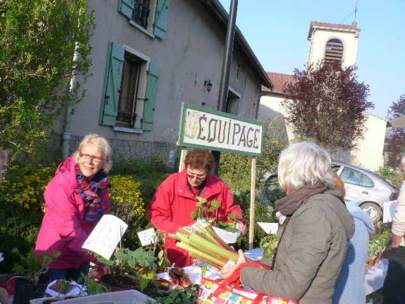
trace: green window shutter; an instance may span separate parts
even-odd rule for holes
[[[155,19],[154,26],[154,35],[159,38],[164,39],[166,36],[167,28],[167,24],[168,14],[169,10],[170,0],[158,0],[157,2],[157,6]]]
[[[155,105],[157,94],[158,83],[159,75],[159,66],[151,62],[150,62],[149,66],[147,83],[146,94],[146,99],[144,105],[142,121],[142,129],[148,131],[152,130],[153,126],[154,117]]]
[[[132,18],[132,12],[134,8],[134,0],[119,0],[118,7],[118,11],[125,15],[126,16],[130,19]]]
[[[104,125],[115,126],[116,117],[117,117],[120,89],[122,76],[123,66],[125,59],[124,55],[125,53],[125,49],[118,45],[110,42],[108,48],[107,60],[105,73],[104,78],[104,85],[101,103],[100,120],[100,124]]]

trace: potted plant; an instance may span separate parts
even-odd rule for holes
[[[387,248],[389,247],[391,239],[391,230],[387,227],[378,222],[375,228],[375,234],[370,238],[368,254],[368,263],[367,268],[371,268],[374,265],[379,263],[381,259],[387,256],[388,252]]]
[[[211,225],[231,232],[235,232],[240,231],[236,227],[234,220],[237,217],[242,215],[241,213],[229,214],[227,216],[227,220],[231,222],[222,222],[218,220],[219,212],[220,207],[221,209],[222,203],[215,200],[209,201],[205,198],[197,196],[197,205],[196,203],[197,211],[191,212],[191,218],[198,220],[202,220]]]
[[[99,261],[104,264],[110,266],[111,272],[112,273],[103,275],[100,280],[102,284],[108,287],[113,291],[129,289],[135,289],[143,291],[149,286],[162,285],[160,281],[156,278],[157,264],[154,251],[141,247],[133,251],[127,248],[119,249],[114,255],[114,260],[107,260],[101,257],[98,257]]]
[[[45,274],[48,270],[48,265],[61,254],[59,252],[39,255],[35,254],[34,249],[30,250],[26,255],[21,254],[17,248],[13,248],[12,252],[17,258],[19,262],[15,263],[12,271],[17,274],[11,279],[16,279],[16,283],[14,299],[14,304],[28,304],[31,299],[39,298],[43,297],[47,286],[50,281],[50,277]]]

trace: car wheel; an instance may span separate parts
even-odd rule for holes
[[[370,202],[368,202],[361,204],[361,206],[362,210],[368,214],[374,223],[378,222],[381,219],[382,215],[382,210],[378,204]]]

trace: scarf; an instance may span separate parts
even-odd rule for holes
[[[78,165],[77,164],[75,168],[76,172],[76,177],[78,182],[80,186],[80,195],[85,203],[85,221],[97,223],[104,214],[104,203],[101,198],[103,192],[111,186],[106,174],[104,173],[99,173],[89,182],[86,177],[82,173]]]
[[[284,226],[288,223],[289,219],[299,207],[307,201],[311,197],[317,194],[322,193],[329,188],[323,183],[317,182],[316,184],[310,185],[305,186],[295,191],[283,198],[276,201],[275,204],[277,210],[283,215],[287,216]]]
[[[316,184],[310,185],[305,186],[291,193],[285,197],[276,201],[275,204],[276,208],[282,215],[287,216],[281,226],[281,234],[276,247],[274,253],[271,266],[271,269],[274,269],[276,259],[279,246],[284,233],[286,229],[288,223],[291,217],[300,206],[306,203],[309,198],[315,195],[323,192],[329,189],[325,184],[321,182],[317,182]]]

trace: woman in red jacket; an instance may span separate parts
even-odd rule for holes
[[[205,209],[204,218],[211,218],[221,222],[231,222],[230,218],[236,221],[237,226],[242,233],[245,233],[246,227],[246,223],[242,216],[242,211],[239,205],[235,205],[233,197],[229,188],[220,178],[210,173],[214,164],[214,159],[211,151],[200,149],[196,149],[187,154],[185,161],[185,169],[168,177],[159,187],[149,207],[148,213],[151,223],[158,229],[166,232],[166,241],[165,248],[167,252],[169,260],[178,267],[184,267],[192,264],[192,259],[185,250],[175,247],[176,240],[167,236],[167,233],[176,233],[179,228],[193,225],[197,220],[190,215],[197,210],[197,196],[207,199],[207,206],[213,201],[221,202],[221,207],[217,210],[209,212]],[[237,215],[234,217],[229,217],[229,215]]]

